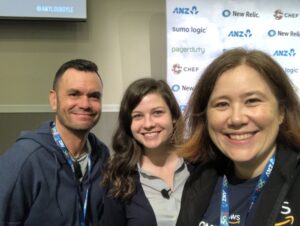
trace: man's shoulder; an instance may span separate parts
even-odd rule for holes
[[[42,130],[43,131],[42,133],[40,128],[38,130],[34,131],[23,131],[21,132],[19,137],[14,144],[5,151],[3,155],[9,158],[11,156],[12,158],[19,159],[27,158],[30,155],[36,152],[37,150],[42,149],[47,149],[47,147],[50,147],[53,142],[49,133],[45,132],[45,129]]]
[[[91,145],[93,151],[96,155],[101,156],[99,157],[105,161],[106,161],[109,155],[109,149],[105,143],[103,142],[98,138],[97,138],[95,134],[91,133],[90,132],[88,138]]]

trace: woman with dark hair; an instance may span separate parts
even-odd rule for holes
[[[189,174],[185,163],[173,150],[182,140],[182,118],[180,109],[176,100],[170,88],[164,81],[145,78],[133,82],[126,90],[121,103],[118,120],[118,126],[113,138],[112,147],[113,145],[114,155],[110,160],[102,183],[108,188],[107,195],[104,200],[104,226],[174,226],[176,222],[180,207],[181,197],[184,184]]]
[[[187,130],[187,142],[179,148],[178,153],[198,165],[188,179],[183,192],[181,209],[176,226],[191,226],[242,225],[268,226],[281,225],[300,225],[300,151],[300,108],[299,99],[292,84],[281,66],[268,55],[261,51],[238,48],[224,52],[207,67],[196,85],[191,97],[186,114]]]

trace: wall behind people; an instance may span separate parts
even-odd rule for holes
[[[15,141],[21,130],[30,130],[36,128],[39,123],[51,115],[48,103],[48,92],[51,87],[54,74],[59,66],[67,60],[77,58],[86,58],[92,60],[98,64],[104,83],[103,112],[103,118],[93,131],[110,146],[110,136],[114,128],[119,103],[124,89],[134,80],[141,77],[165,78],[166,66],[165,2],[160,0],[88,0],[88,20],[84,22],[38,21],[8,21],[0,20],[0,63],[1,67],[0,80],[0,152],[2,152]]]

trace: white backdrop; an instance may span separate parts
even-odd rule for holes
[[[187,102],[196,82],[204,69],[211,61],[226,49],[237,47],[242,47],[259,49],[268,53],[281,64],[297,88],[300,86],[300,0],[210,0],[166,0],[167,28],[167,82],[171,87],[183,111],[186,107]]]

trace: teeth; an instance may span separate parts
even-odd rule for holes
[[[152,137],[157,135],[157,132],[151,132],[149,133],[145,133],[144,136],[148,137]]]
[[[247,139],[253,135],[250,133],[246,133],[248,134],[233,134],[229,135],[230,138],[236,140],[243,140]]]

